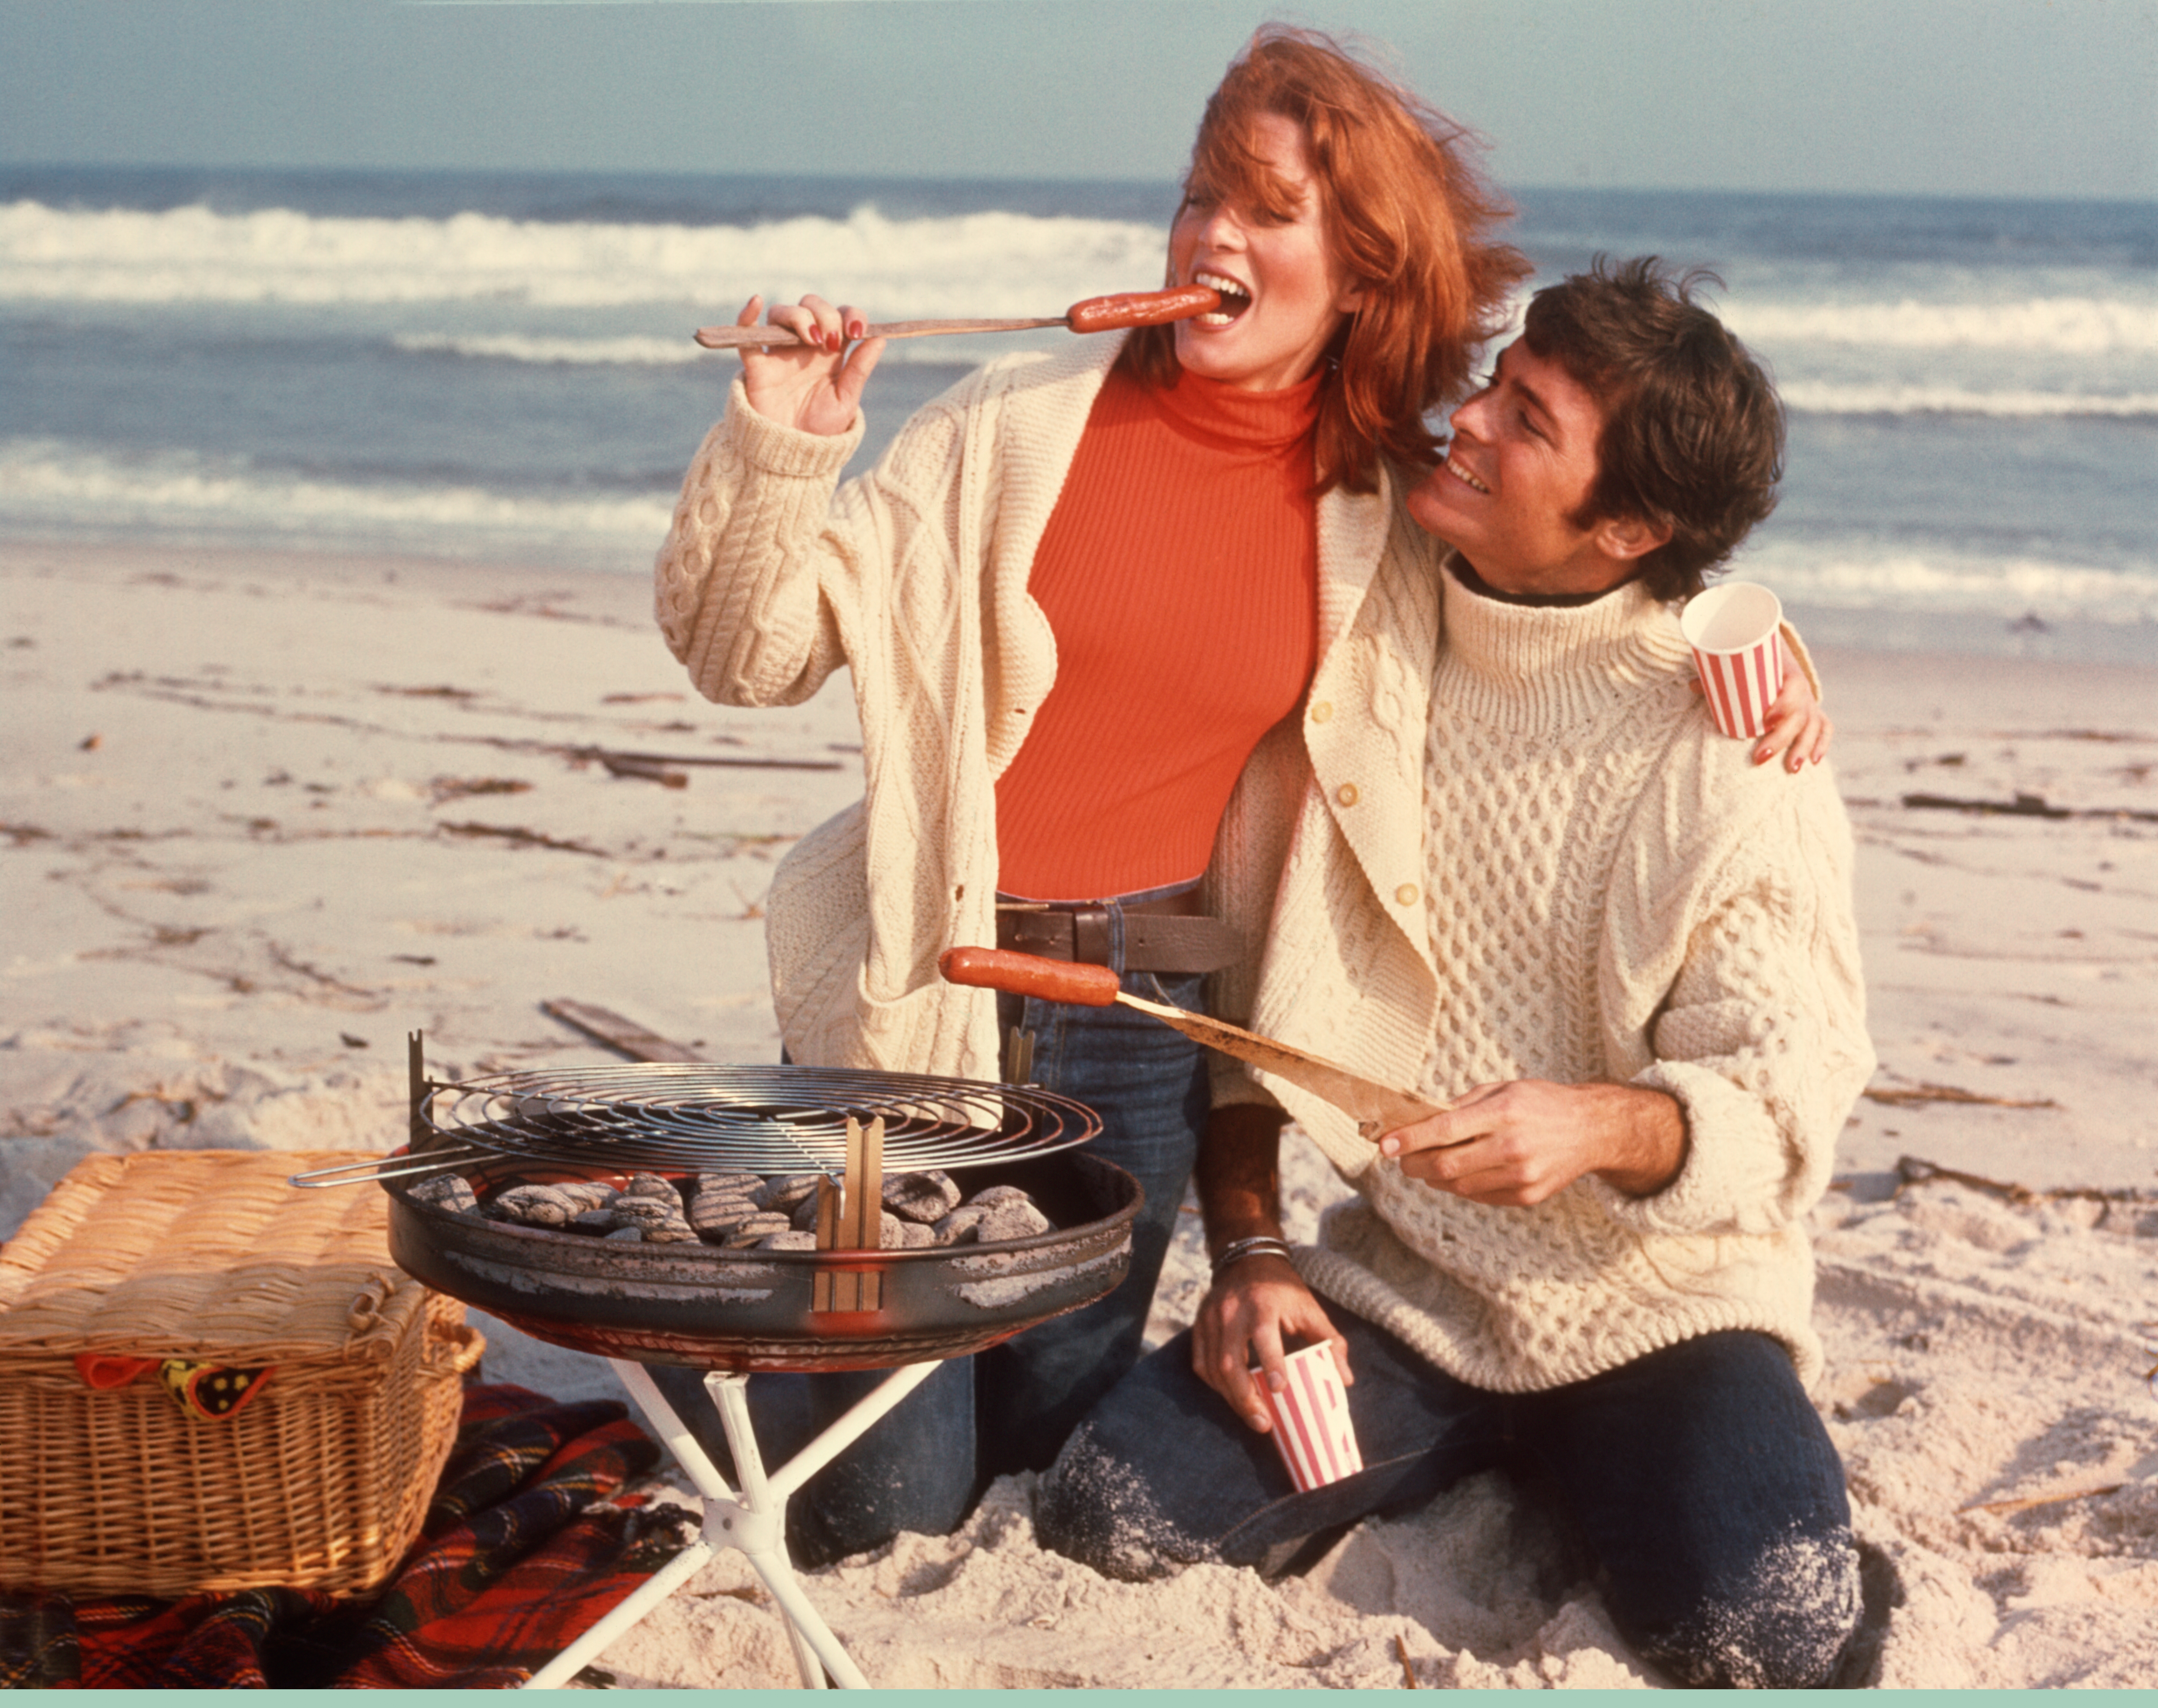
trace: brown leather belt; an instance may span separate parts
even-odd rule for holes
[[[1225,922],[1200,913],[1196,888],[1147,900],[1124,904],[1124,967],[1127,971],[1191,974],[1213,972],[1237,960],[1242,947],[1240,934]],[[1101,965],[1110,965],[1110,914],[1107,906],[1087,904],[1040,904],[999,900],[997,947],[1053,959]]]

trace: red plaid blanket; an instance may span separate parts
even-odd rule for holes
[[[519,1685],[603,1616],[695,1535],[697,1520],[682,1509],[622,1492],[657,1463],[658,1451],[613,1401],[562,1404],[503,1384],[467,1390],[458,1441],[441,1477],[421,1538],[378,1600],[354,1603],[292,1588],[198,1596],[170,1603],[138,1597],[78,1602],[62,1593],[0,1592],[0,1686],[123,1688],[324,1688],[507,1687]]]

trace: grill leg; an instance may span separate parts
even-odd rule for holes
[[[685,1549],[571,1644],[533,1674],[522,1689],[556,1689],[569,1681],[584,1665],[622,1633],[637,1623],[715,1555],[713,1546],[701,1538]]]
[[[611,1365],[653,1429],[689,1474],[704,1503],[705,1535],[535,1674],[524,1688],[557,1688],[725,1548],[743,1552],[779,1607],[805,1688],[824,1689],[827,1674],[844,1688],[868,1689],[869,1684],[802,1588],[784,1550],[784,1508],[788,1496],[900,1402],[937,1368],[935,1361],[902,1366],[775,1473],[767,1475],[746,1402],[746,1374],[708,1373],[705,1384],[720,1418],[743,1489],[739,1497],[638,1363],[612,1359]]]

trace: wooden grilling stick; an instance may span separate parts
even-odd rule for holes
[[[1089,299],[1074,305],[1062,316],[1041,318],[993,318],[922,320],[868,325],[862,334],[865,339],[1024,330],[1061,326],[1081,333],[1172,323],[1219,307],[1220,294],[1205,286],[1188,286],[1157,292],[1123,293]],[[698,344],[713,349],[798,346],[804,342],[786,327],[736,325],[700,328],[694,335]]]
[[[1333,1062],[1207,1016],[1126,993],[1120,989],[1118,975],[1107,967],[1053,960],[1004,950],[967,947],[947,950],[939,958],[939,971],[948,982],[1090,1007],[1120,1004],[1152,1016],[1207,1046],[1257,1066],[1340,1108],[1356,1120],[1360,1135],[1375,1143],[1382,1134],[1443,1112],[1443,1107],[1361,1076]]]
[[[865,1128],[851,1114],[846,1117],[847,1152],[844,1188],[836,1186],[828,1175],[818,1178],[816,1245],[820,1251],[880,1249],[883,1182],[882,1149],[885,1130],[882,1117],[874,1117]],[[819,1270],[812,1277],[812,1312],[881,1310],[881,1274],[875,1272]]]

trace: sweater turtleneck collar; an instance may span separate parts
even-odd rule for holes
[[[1449,552],[1442,571],[1444,642],[1438,668],[1441,691],[1450,702],[1481,722],[1525,731],[1555,731],[1595,719],[1624,697],[1684,678],[1691,655],[1673,614],[1634,581],[1588,603],[1564,606],[1520,604],[1472,592],[1454,573],[1458,557]]]
[[[1311,432],[1317,421],[1319,393],[1326,369],[1322,366],[1298,384],[1277,390],[1252,391],[1182,370],[1174,384],[1156,390],[1163,411],[1199,432],[1253,449],[1277,449],[1288,446]]]

